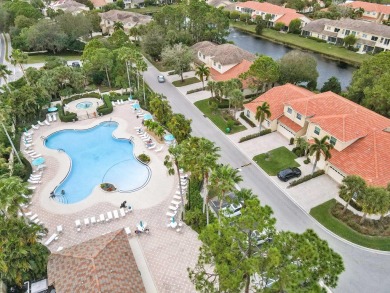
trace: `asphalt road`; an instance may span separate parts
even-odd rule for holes
[[[351,245],[341,240],[328,232],[309,215],[298,206],[281,190],[274,184],[262,170],[252,164],[242,168],[241,174],[245,180],[239,186],[252,189],[254,193],[258,195],[262,203],[271,206],[277,221],[277,228],[281,230],[288,230],[296,232],[302,232],[309,228],[315,230],[321,238],[327,240],[332,248],[342,255],[346,270],[340,277],[338,287],[331,291],[344,293],[351,292],[389,292],[390,282],[388,275],[390,271],[390,253],[379,253]],[[164,94],[168,99],[174,112],[181,113],[192,120],[193,135],[205,137],[215,142],[221,149],[221,159],[222,163],[228,163],[234,167],[240,167],[252,161],[247,157],[208,119],[172,85],[168,82],[158,84],[157,77],[159,71],[148,63],[148,69],[144,76],[147,83],[155,92]]]

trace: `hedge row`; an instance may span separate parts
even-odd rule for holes
[[[78,120],[77,115],[76,113],[70,112],[64,112],[64,111],[63,107],[59,104],[56,105],[56,106],[58,110],[59,118],[62,122],[71,122],[76,121]]]
[[[97,109],[97,113],[100,115],[105,115],[109,114],[113,112],[113,108],[110,95],[104,95],[103,97],[104,105],[99,106]]]
[[[251,126],[254,127],[256,127],[256,124],[245,115],[244,112],[241,112],[240,115],[241,118],[245,121]]]
[[[318,170],[313,173],[314,174],[307,175],[299,179],[295,180],[291,182],[290,181],[289,187],[292,187],[300,184],[312,179],[320,176],[326,173],[325,172],[324,170]]]
[[[63,100],[62,104],[64,105],[69,103],[70,102],[83,98],[89,97],[94,98],[100,98],[100,94],[98,93],[93,92],[91,93],[87,93],[83,94],[75,95],[69,98]]]
[[[187,94],[191,94],[197,92],[203,91],[203,87],[201,88],[199,88],[187,91],[186,95]]]
[[[253,134],[240,138],[239,143],[252,139],[268,134],[272,132],[271,129],[265,129],[258,133]]]

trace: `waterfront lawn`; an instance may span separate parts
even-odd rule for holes
[[[272,176],[276,176],[278,172],[284,169],[291,167],[298,167],[301,165],[294,160],[298,157],[285,147],[280,147],[263,154],[256,155],[253,159],[268,175]]]
[[[223,116],[220,109],[219,109],[215,112],[211,111],[209,103],[210,99],[206,99],[204,100],[196,101],[194,105],[203,113],[205,117],[209,118],[219,129],[225,133],[227,125],[227,122]],[[231,130],[230,134],[236,133],[245,130],[246,128],[244,125],[240,124],[235,124]]]
[[[382,250],[386,251],[390,251],[390,239],[387,237],[377,237],[364,235],[359,233],[355,231],[339,220],[332,215],[331,211],[336,204],[337,203],[335,199],[332,199],[318,206],[311,209],[310,213],[315,219],[329,230],[341,237],[349,241],[362,246],[374,249]]]
[[[28,64],[37,63],[45,63],[47,58],[50,57],[58,57],[63,59],[67,61],[74,60],[79,60],[81,56],[81,53],[71,52],[65,52],[61,53],[55,54],[50,53],[38,54],[28,55],[28,59],[27,62]]]
[[[320,42],[293,34],[281,33],[275,30],[269,29],[264,29],[260,37],[262,37],[296,47],[309,50],[315,52],[326,55],[330,57],[356,65],[360,65],[362,62],[371,58],[371,55],[365,54],[358,54],[354,52],[341,47],[326,43]],[[248,25],[244,23],[240,22],[231,22],[232,26],[237,28],[255,34],[255,25]]]
[[[184,79],[183,83],[181,79],[179,80],[173,81],[172,84],[176,87],[180,87],[190,85],[195,83],[199,83],[200,81],[199,79],[195,77],[191,77],[191,78]]]

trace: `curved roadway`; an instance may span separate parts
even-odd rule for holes
[[[344,293],[351,292],[390,292],[390,279],[388,275],[390,271],[390,253],[383,253],[358,247],[339,238],[326,230],[296,204],[280,189],[270,179],[262,170],[253,164],[246,167],[241,168],[244,181],[239,186],[252,189],[254,193],[258,195],[262,203],[271,206],[277,219],[277,228],[297,232],[302,232],[309,228],[315,230],[321,238],[327,240],[332,248],[342,255],[346,270],[340,277],[338,287],[331,291]],[[247,157],[208,119],[170,83],[158,83],[157,76],[161,73],[148,62],[148,69],[144,74],[145,81],[155,92],[164,94],[168,99],[174,112],[181,113],[192,120],[193,135],[205,137],[215,142],[221,149],[221,158],[223,162],[231,164],[234,168],[250,163],[251,159]]]

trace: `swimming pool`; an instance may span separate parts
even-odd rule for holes
[[[119,192],[130,192],[135,191],[145,186],[149,181],[151,174],[150,168],[137,160],[133,153],[133,144],[129,140],[113,138],[113,132],[119,125],[115,122],[104,122],[92,128],[83,130],[64,130],[56,132],[47,137],[45,142],[46,147],[66,152],[71,160],[71,168],[65,179],[55,188],[54,192],[56,200],[63,203],[75,203],[87,198],[95,187],[102,183],[113,183]],[[113,195],[107,192],[108,197]],[[61,195],[63,189],[65,194]]]
[[[81,102],[76,105],[76,108],[79,109],[86,109],[90,108],[93,104],[92,102],[87,101],[85,102]]]

